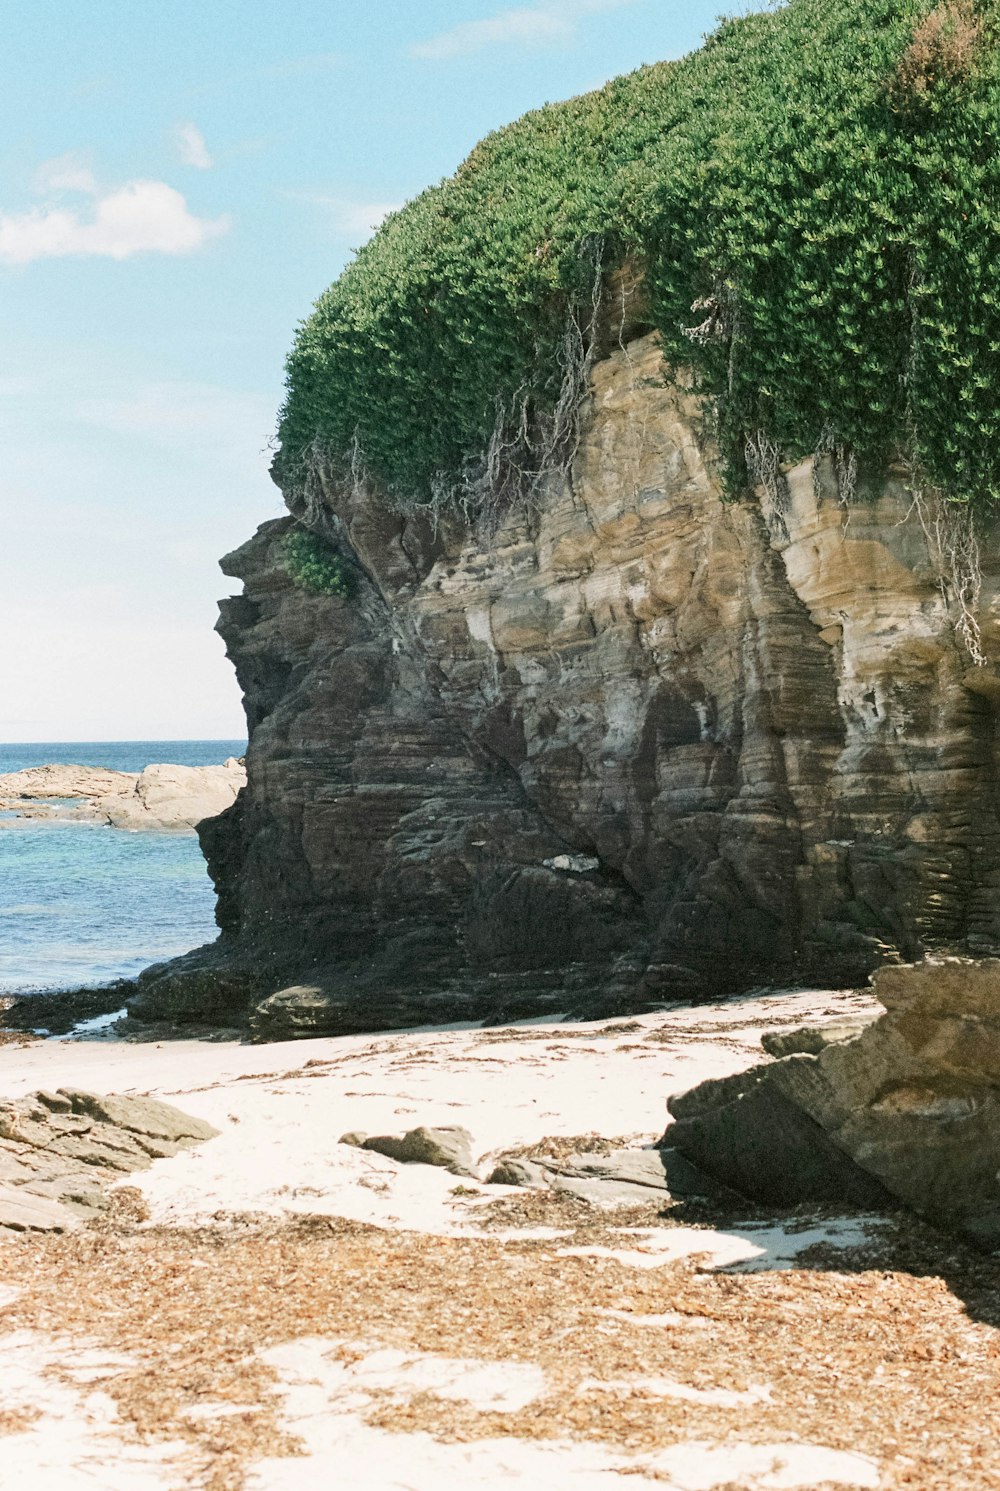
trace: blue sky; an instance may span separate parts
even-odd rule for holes
[[[214,628],[216,599],[234,588],[217,570],[217,559],[282,508],[267,474],[267,448],[282,390],[282,364],[296,326],[384,212],[455,169],[479,137],[534,106],[593,88],[620,72],[692,49],[715,22],[716,0],[530,0],[508,7],[483,0],[186,0],[34,0],[6,16],[0,80],[0,524],[5,562],[0,601],[0,740],[233,737],[244,731],[238,689]]]

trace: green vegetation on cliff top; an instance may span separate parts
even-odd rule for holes
[[[503,480],[503,466],[565,455],[566,431],[551,419],[587,344],[594,284],[630,253],[641,260],[668,364],[688,366],[715,403],[720,436],[736,483],[772,459],[836,448],[874,462],[902,453],[951,498],[985,504],[1000,495],[1000,254],[1000,70],[996,45],[999,0],[791,0],[784,8],[725,22],[698,53],[618,79],[597,92],[540,109],[483,141],[454,176],[395,214],[317,304],[290,353],[277,468],[287,488],[301,485],[311,450],[372,473],[392,500],[407,504],[482,494],[486,448],[494,457],[488,480]]]

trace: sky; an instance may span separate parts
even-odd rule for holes
[[[691,50],[715,23],[717,0],[529,0],[507,7],[490,0],[105,0],[31,0],[5,16],[0,82],[0,741],[237,738],[245,733],[239,691],[214,626],[217,599],[239,588],[219,573],[216,561],[284,509],[267,472],[286,355],[297,325],[386,213],[455,169],[480,137],[533,107],[595,88],[616,74]]]

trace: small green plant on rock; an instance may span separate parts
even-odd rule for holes
[[[314,595],[338,596],[346,598],[353,592],[352,576],[341,554],[321,536],[298,527],[287,534],[284,545],[285,564],[292,581],[300,588]]]

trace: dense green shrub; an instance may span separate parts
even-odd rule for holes
[[[352,578],[350,570],[340,554],[320,536],[305,529],[294,528],[286,536],[284,542],[285,565],[294,583],[311,594],[348,597],[352,591]]]
[[[516,436],[542,427],[564,391],[564,364],[586,340],[595,261],[606,271],[628,250],[643,259],[667,362],[692,367],[701,387],[717,400],[718,426],[736,483],[775,458],[832,448],[874,462],[902,452],[952,497],[984,504],[1000,494],[1000,288],[996,276],[1000,238],[1000,81],[996,44],[997,0],[792,0],[783,8],[724,22],[700,51],[677,63],[645,68],[590,95],[540,109],[482,142],[456,174],[392,217],[317,304],[290,353],[278,468],[283,482],[298,485],[315,444],[345,467],[369,469],[396,502],[421,502],[476,489],[484,455],[530,464],[541,442]]]

